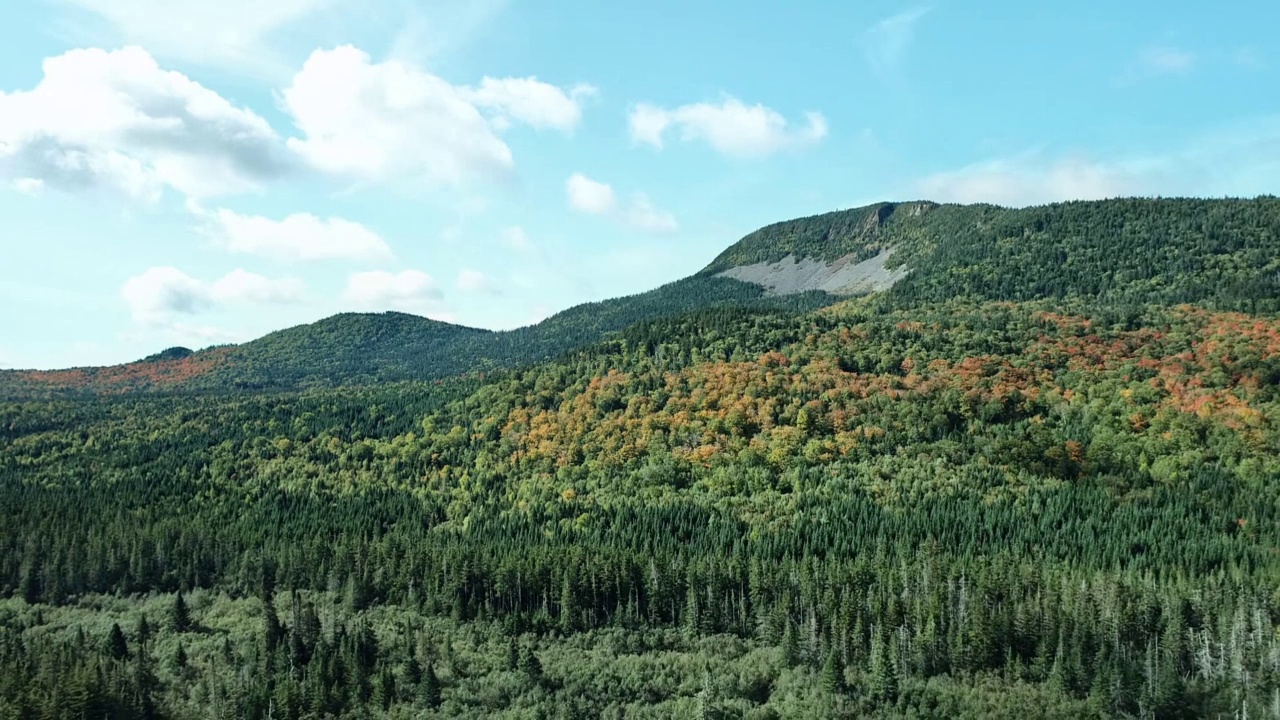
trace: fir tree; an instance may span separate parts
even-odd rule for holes
[[[116,660],[126,660],[129,656],[129,650],[127,641],[123,632],[118,623],[113,623],[105,642],[104,650],[108,656]]]
[[[422,704],[428,708],[433,709],[438,708],[441,702],[442,692],[441,684],[434,667],[433,663],[427,663],[423,673],[423,678],[419,688],[419,693]]]
[[[181,591],[175,594],[174,599],[169,612],[169,624],[172,631],[178,633],[184,633],[190,631],[192,627],[192,618],[188,607]]]

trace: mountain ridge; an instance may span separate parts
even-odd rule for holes
[[[857,293],[884,292],[899,306],[958,297],[1015,301],[1045,298],[1128,306],[1188,303],[1253,312],[1280,312],[1280,198],[1261,196],[1253,199],[1135,198],[1059,203],[1014,209],[985,204],[941,204],[924,200],[880,203],[772,223],[742,237],[695,274],[642,293],[573,306],[534,325],[505,332],[471,328],[400,313],[342,313],[313,323],[279,330],[243,344],[208,348],[189,354],[172,348],[137,362],[103,368],[0,372],[0,397],[180,390],[268,390],[441,378],[502,369],[547,360],[598,341],[637,322],[718,306],[814,309]]]

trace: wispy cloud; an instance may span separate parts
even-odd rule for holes
[[[1197,56],[1189,50],[1170,45],[1149,45],[1140,49],[1118,78],[1118,83],[1122,85],[1130,85],[1139,81],[1158,77],[1187,75],[1197,63]]]
[[[985,202],[1014,207],[1061,201],[1097,199],[1127,196],[1228,196],[1247,197],[1276,192],[1280,185],[1280,115],[1225,127],[1213,132],[1196,136],[1166,153],[1129,155],[1103,159],[1087,153],[1057,154],[1036,148],[1014,156],[991,159],[919,179],[906,194],[944,202]]]
[[[647,195],[641,192],[634,193],[627,204],[621,204],[611,185],[593,180],[580,173],[575,173],[566,181],[566,193],[570,208],[579,213],[609,217],[634,230],[653,235],[668,235],[678,231],[678,223],[671,213],[655,206]]]
[[[883,77],[896,73],[900,68],[913,41],[917,25],[930,11],[930,7],[922,6],[882,19],[863,33],[862,44],[867,60],[876,74]]]
[[[1266,61],[1262,53],[1255,48],[1251,47],[1242,47],[1235,50],[1232,54],[1232,60],[1237,66],[1249,69],[1261,69],[1266,67]]]

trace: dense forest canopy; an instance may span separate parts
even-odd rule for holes
[[[403,316],[344,316],[262,340],[254,360],[227,361],[255,344],[191,354],[167,351],[150,363],[209,363],[201,384],[124,382],[95,389],[167,389],[162,392],[9,399],[0,408],[0,717],[1153,717],[1280,717],[1280,200],[1124,200],[1012,210],[913,203],[860,209],[766,227],[727,251],[700,276],[637,297],[577,308],[523,332],[486,333]],[[778,296],[713,275],[721,268],[800,255],[828,260],[890,248],[912,271],[892,290],[864,297]],[[423,341],[461,353],[440,378]],[[363,353],[348,337],[387,351]]]

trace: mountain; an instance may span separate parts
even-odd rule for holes
[[[1015,209],[923,203],[884,204],[782,223],[753,232],[695,276],[640,295],[582,306],[521,331],[490,333],[396,314],[344,315],[240,345],[194,353],[178,347],[98,376],[271,392],[143,393],[0,402],[0,717],[144,716],[149,702],[171,717],[203,717],[213,704],[246,717],[1019,717],[1268,717],[1280,687],[1280,316],[1276,286],[1280,205],[1262,197],[1252,201],[1128,200]],[[405,378],[507,364],[521,367],[442,381]]]
[[[529,327],[501,333],[462,327],[402,314],[346,314],[271,334],[243,345],[218,347],[191,354],[164,354],[122,366],[46,372],[0,372],[0,397],[139,391],[290,389],[449,377],[513,367],[554,358],[639,322],[711,307],[814,309],[848,296],[884,291],[896,308],[955,298],[1014,301],[1040,299],[1130,307],[1146,304],[1194,303],[1219,310],[1280,311],[1280,198],[1263,197],[1251,200],[1131,199],[1067,203],[1020,209],[981,205],[942,205],[925,201],[879,204],[772,224],[745,236],[693,276],[641,294],[576,306]]]
[[[819,290],[840,294],[889,289],[900,305],[958,297],[1013,301],[1048,298],[1110,304],[1196,303],[1217,308],[1270,312],[1280,311],[1280,199],[1268,196],[1255,199],[1129,199],[1065,203],[1019,209],[982,205],[940,205],[928,202],[887,203],[779,223],[757,230],[723,252],[700,274],[749,280],[775,294]]]

